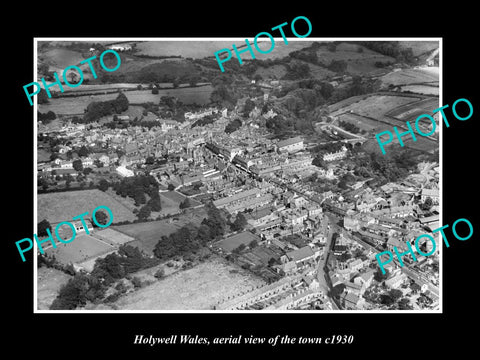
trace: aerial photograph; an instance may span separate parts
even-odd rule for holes
[[[147,39],[143,38],[36,38],[36,82],[43,86],[32,100],[36,117],[35,130],[36,217],[38,241],[44,240],[36,253],[35,309],[43,313],[55,310],[85,312],[332,312],[439,312],[442,308],[441,235],[431,232],[441,226],[440,115],[433,111],[441,106],[441,39],[290,38],[287,45],[280,37],[271,51],[248,51],[244,38]],[[422,234],[431,234],[435,241],[416,241]],[[262,49],[270,49],[269,39],[257,43]],[[436,121],[418,120],[425,113]]]

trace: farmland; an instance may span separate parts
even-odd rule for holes
[[[439,41],[400,41],[399,43],[401,47],[406,48],[411,48],[414,56],[418,56],[427,52],[433,51],[439,47]]]
[[[38,208],[37,217],[38,221],[46,219],[51,223],[57,223],[63,221],[71,221],[72,218],[87,211],[91,214],[93,209],[101,205],[107,206],[112,210],[114,217],[114,222],[126,221],[131,221],[137,218],[130,210],[107,194],[97,189],[89,190],[49,193],[38,195],[37,204]]]
[[[58,292],[63,285],[67,283],[71,276],[57,269],[44,267],[40,267],[37,271],[37,295],[37,310],[48,310],[51,304],[57,296]]]
[[[98,257],[98,256],[112,252],[117,248],[109,244],[92,236],[82,233],[81,233],[76,235],[74,240],[66,244],[57,241],[57,248],[49,247],[51,248],[46,249],[46,253],[51,256],[54,255],[57,261],[64,264],[73,263],[80,263],[89,259]]]
[[[438,105],[438,98],[434,97],[425,97],[420,95],[408,94],[397,95],[394,93],[389,94],[385,93],[379,93],[366,96],[360,96],[342,101],[329,107],[331,115],[337,117],[337,120],[349,122],[366,131],[372,136],[383,131],[389,131],[393,133],[393,126],[397,126],[401,129],[405,128],[405,122],[414,119],[419,115],[426,113],[431,113]],[[408,137],[403,140],[407,147],[422,151],[431,151],[438,148],[438,142],[424,137],[418,137],[416,142]],[[379,150],[378,143],[374,140],[366,144],[363,148],[370,148],[373,152]],[[400,148],[397,139],[388,147]]]
[[[203,105],[210,103],[210,95],[214,88],[210,85],[206,85],[197,87],[180,87],[176,89],[160,89],[158,94],[152,94],[151,90],[133,90],[124,92],[131,104],[137,104],[151,102],[158,104],[162,96],[174,96],[184,103],[189,104],[195,103]],[[118,93],[104,94],[100,93],[93,95],[88,95],[72,97],[62,97],[49,99],[49,104],[39,104],[38,108],[40,112],[45,113],[51,111],[58,115],[83,115],[84,111],[89,104],[94,101],[103,101],[112,100],[117,97]]]
[[[238,267],[228,263],[224,260],[215,257],[190,269],[177,272],[154,283],[122,297],[113,304],[117,310],[209,310],[222,299],[265,284],[263,280],[257,278]]]
[[[364,99],[341,108],[331,113],[332,116],[337,116],[342,113],[351,111],[357,114],[368,117],[372,117],[376,119],[382,119],[385,113],[394,108],[420,100],[420,98],[414,95],[410,96],[380,95],[372,95]]]
[[[343,60],[347,62],[347,72],[354,74],[362,74],[379,71],[375,64],[377,62],[393,62],[396,60],[391,57],[383,55],[356,44],[341,43],[336,46],[335,52],[328,49],[328,44],[325,44],[317,49],[317,54],[318,60],[328,66],[333,61]],[[357,50],[361,48],[361,53]]]
[[[163,235],[167,236],[188,223],[192,223],[196,225],[199,225],[203,218],[206,216],[204,208],[200,208],[191,213],[183,215],[179,215],[178,220],[175,221],[168,219],[125,225],[113,226],[113,228],[136,239],[129,244],[133,246],[136,246],[140,249],[151,255],[155,246]]]
[[[403,69],[398,71],[394,71],[389,73],[385,75],[380,78],[383,84],[388,85],[409,85],[425,83],[436,84],[438,87],[439,75],[439,67],[431,67],[429,68],[425,68]]]
[[[153,56],[181,56],[184,58],[190,57],[191,58],[202,58],[212,56],[217,51],[223,48],[232,48],[232,41],[196,41],[182,41],[182,46],[179,46],[179,41],[157,41],[139,42],[136,47],[137,51],[137,54]]]
[[[404,92],[410,92],[419,94],[440,96],[439,95],[439,88],[437,84],[437,86],[419,85],[407,85],[401,87],[401,91]]]

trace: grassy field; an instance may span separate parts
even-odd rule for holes
[[[400,41],[399,43],[400,47],[405,48],[411,48],[414,56],[418,56],[426,52],[429,52],[439,47],[439,41]]]
[[[153,102],[158,104],[162,96],[174,96],[184,103],[189,104],[196,103],[202,105],[210,103],[210,95],[214,88],[210,85],[206,85],[201,87],[189,88],[165,89],[160,89],[158,94],[152,94],[150,90],[140,90],[126,91],[125,93],[130,103],[138,104],[139,103]],[[97,95],[88,95],[73,97],[55,98],[49,99],[49,104],[38,104],[38,110],[43,113],[51,111],[58,115],[83,114],[88,104],[94,101],[103,101],[112,100],[117,97],[118,93],[106,94],[100,93]]]
[[[263,280],[254,277],[246,271],[219,258],[213,258],[190,269],[181,271],[174,274],[120,298],[120,299],[112,304],[117,310],[206,310],[211,309],[218,302],[223,299],[265,284]]]
[[[250,242],[254,240],[258,240],[257,236],[247,231],[241,233],[233,235],[227,238],[221,240],[216,243],[215,242],[215,246],[223,249],[223,250],[231,252],[232,251],[240,245],[242,244],[246,245],[246,246],[250,244]]]
[[[439,67],[432,67],[428,68],[403,69],[398,71],[391,72],[385,75],[380,78],[383,84],[388,85],[404,85],[424,83],[434,83],[438,84],[439,78]]]
[[[50,247],[45,251],[49,255],[54,255],[59,262],[64,264],[73,263],[80,263],[92,258],[95,258],[103,254],[115,251],[117,248],[109,244],[92,236],[81,233],[82,234],[77,234],[74,240],[66,244],[57,241],[57,248]]]
[[[378,71],[378,69],[375,65],[375,62],[395,62],[394,58],[387,56],[378,53],[356,44],[344,43],[337,44],[336,51],[329,51],[327,44],[321,46],[317,51],[317,56],[319,60],[327,65],[336,59],[336,61],[343,60],[347,62],[347,71],[353,74],[358,74]],[[362,52],[358,52],[358,48],[363,48]]]
[[[153,56],[181,56],[185,58],[189,57],[192,58],[202,58],[212,56],[217,51],[223,48],[232,48],[232,41],[148,41],[146,42],[139,42],[136,47],[138,51],[138,54]]]
[[[167,219],[133,224],[114,226],[112,228],[120,232],[135,238],[135,240],[128,244],[135,246],[149,254],[153,254],[154,247],[163,235],[167,236],[187,224],[190,223],[195,224],[197,227],[206,216],[204,208],[194,209],[193,213],[178,215],[178,220]]]
[[[58,292],[63,285],[67,283],[72,276],[68,275],[62,271],[51,268],[42,267],[37,270],[37,310],[48,310],[51,304],[57,296]]]
[[[79,52],[63,48],[54,48],[39,54],[39,58],[44,62],[50,65],[50,71],[55,71],[63,73],[63,69],[71,65],[75,65],[79,63],[86,58]]]
[[[373,95],[364,99],[341,108],[331,113],[332,116],[337,116],[342,113],[352,111],[357,114],[375,118],[379,118],[389,111],[403,105],[418,101],[420,98],[413,95],[408,97],[389,95]]]
[[[419,85],[407,85],[401,87],[401,90],[420,94],[429,95],[434,95],[439,96],[439,88],[437,84],[437,86]]]
[[[38,209],[37,216],[38,221],[46,219],[51,223],[57,223],[63,221],[71,221],[74,217],[87,211],[91,217],[93,209],[100,205],[104,205],[110,208],[114,216],[114,223],[127,220],[130,221],[137,218],[130,210],[107,194],[97,189],[88,190],[40,194],[38,195],[37,202]]]
[[[388,115],[394,117],[402,121],[414,121],[419,115],[427,113],[427,114],[431,114],[433,110],[439,107],[439,100],[436,98],[428,98],[423,100],[410,103],[394,108],[385,115]]]

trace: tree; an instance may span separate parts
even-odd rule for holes
[[[425,211],[429,211],[433,205],[433,202],[431,198],[429,197],[427,197],[424,202],[424,203],[420,205],[420,208]]]
[[[151,93],[156,95],[159,94],[159,91],[157,87],[154,87],[151,91]]]
[[[83,145],[78,151],[78,155],[82,157],[84,157],[88,156],[89,152],[89,149],[85,146]]]
[[[145,164],[149,165],[153,165],[155,161],[155,157],[153,156],[148,156],[145,161]]]
[[[336,298],[340,297],[341,293],[342,294],[346,287],[345,284],[341,283],[333,287],[330,293],[330,296]]]
[[[47,229],[51,232],[51,224],[45,219],[43,220],[37,224],[38,234],[40,236],[48,236]]]
[[[246,245],[242,243],[243,244],[241,244],[233,250],[233,252],[238,253],[239,253],[245,249],[246,247]]]
[[[102,210],[100,210],[95,213],[95,217],[98,223],[102,225],[106,225],[108,221],[108,217],[106,213]],[[97,226],[95,222],[93,222],[94,226]]]
[[[144,205],[139,211],[137,215],[137,217],[141,220],[145,220],[149,217],[151,213],[151,209],[149,205]]]
[[[389,275],[389,271],[387,270],[385,270],[385,274],[382,274],[382,272],[380,268],[377,268],[376,272],[374,274],[374,278],[377,282],[381,282],[387,279]]]
[[[235,220],[231,225],[232,232],[233,231],[240,231],[244,229],[247,224],[247,221],[244,215],[240,212],[238,213],[237,214]]]
[[[86,175],[90,174],[93,170],[91,168],[87,167],[83,169],[83,174]]]
[[[98,187],[100,190],[106,192],[104,191],[108,190],[109,186],[110,186],[109,182],[105,179],[101,179],[99,182]]]
[[[389,291],[389,295],[393,300],[394,302],[401,298],[403,294],[401,290],[396,289],[392,289]]]
[[[186,198],[180,203],[179,208],[181,209],[185,209],[190,207],[191,205],[189,198],[188,197]]]
[[[161,268],[159,268],[154,275],[156,277],[154,278],[160,279],[164,277],[165,275],[165,271],[163,267]]]
[[[175,186],[171,183],[169,183],[168,186],[168,190],[170,191],[174,191],[175,190]]]
[[[79,159],[75,160],[74,159],[72,166],[73,164],[73,168],[77,171],[80,172],[83,170],[83,165],[81,160]]]
[[[142,287],[142,282],[140,278],[135,276],[136,277],[133,277],[131,281],[135,288],[139,288]]]
[[[87,275],[82,274],[78,274],[69,280],[60,290],[58,295],[53,302],[50,307],[51,310],[73,310],[77,308],[77,306],[81,306],[86,304],[87,297],[86,295],[89,288],[89,283]]]
[[[250,248],[252,249],[258,246],[258,244],[257,240],[252,240],[249,245]]]

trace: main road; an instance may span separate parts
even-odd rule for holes
[[[335,310],[339,310],[334,301],[328,296],[329,290],[329,286],[326,280],[327,275],[324,270],[325,265],[331,250],[332,238],[335,231],[337,225],[332,220],[330,216],[326,215],[326,217],[321,221],[328,222],[328,229],[326,245],[324,249],[324,253],[323,254],[318,262],[317,276],[317,280],[319,284],[320,289],[324,292],[325,296],[331,303],[334,309]]]

